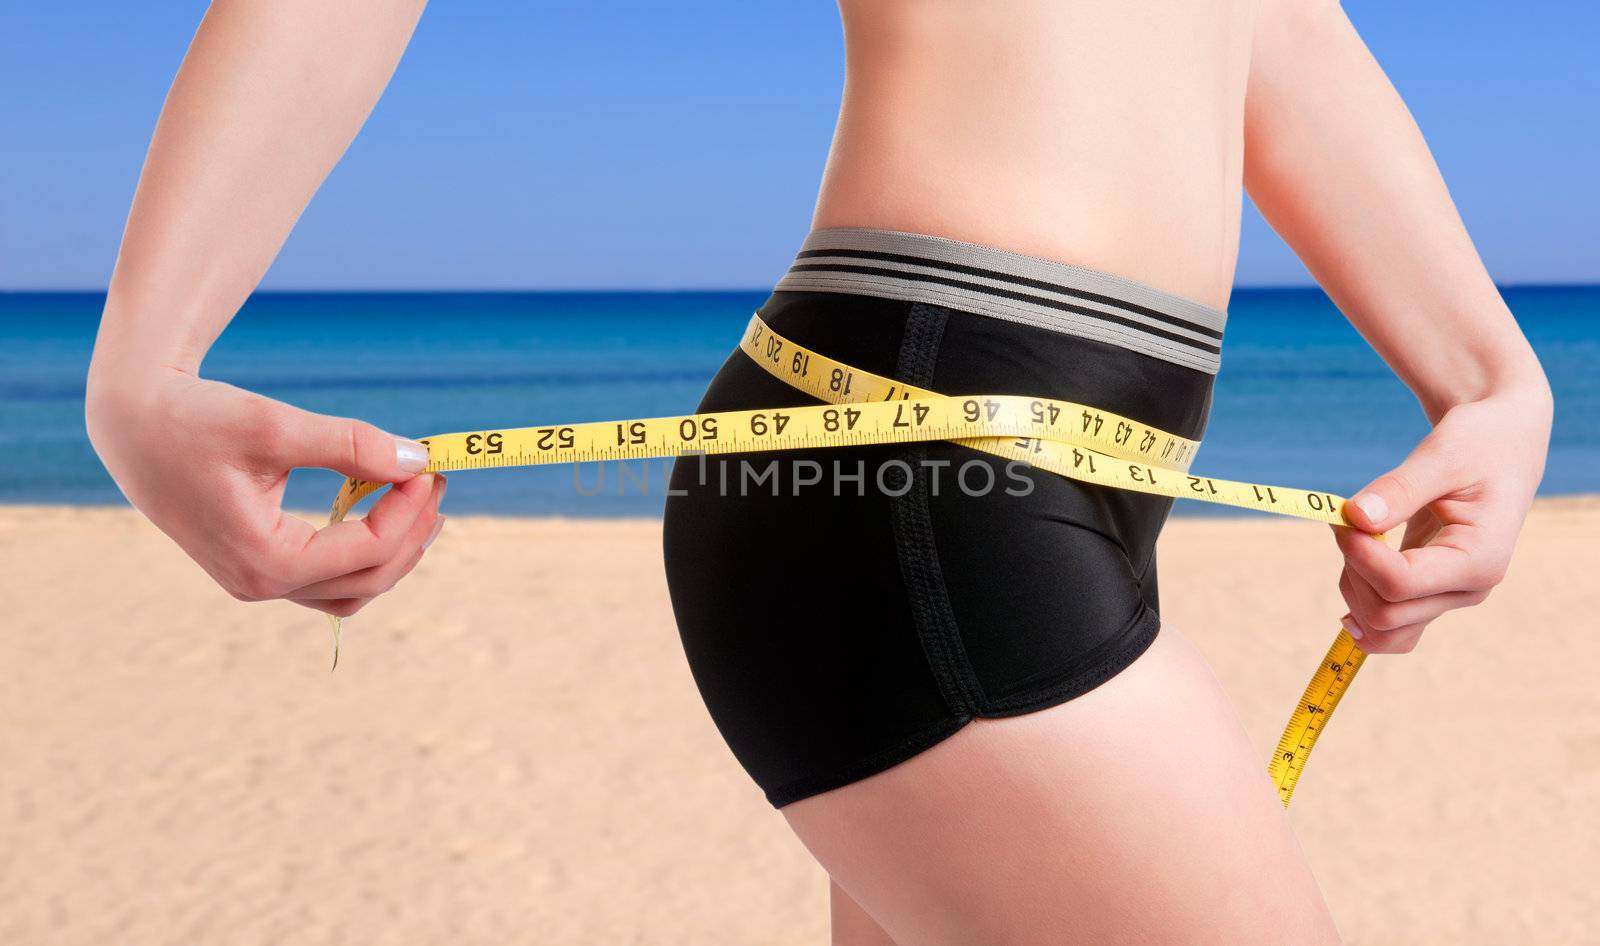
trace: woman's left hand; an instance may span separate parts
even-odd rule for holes
[[[1332,527],[1345,563],[1339,586],[1350,612],[1340,621],[1367,653],[1407,653],[1415,648],[1427,624],[1447,611],[1481,603],[1506,574],[1513,548],[1543,473],[1552,411],[1551,396],[1541,377],[1540,382],[1451,407],[1400,466],[1369,484],[1345,506],[1346,517],[1356,528]],[[1403,524],[1406,528],[1398,551],[1374,536]]]

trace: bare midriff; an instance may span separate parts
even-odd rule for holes
[[[1029,254],[1128,277],[1215,307],[1226,308],[1237,252],[1242,183],[1243,114],[1253,10],[1251,1],[1145,0],[841,0],[847,51],[847,74],[841,112],[816,209],[815,227],[879,227],[948,237]]]

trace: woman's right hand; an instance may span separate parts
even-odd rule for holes
[[[86,403],[86,421],[91,442],[124,495],[234,597],[247,602],[283,598],[339,617],[350,616],[411,571],[444,523],[437,510],[446,485],[443,475],[417,474],[426,464],[426,448],[360,421],[317,415],[236,387],[165,367],[141,370],[133,377],[92,370]],[[290,468],[321,467],[369,480],[397,484],[378,500],[366,517],[317,528],[282,511],[281,502]]]

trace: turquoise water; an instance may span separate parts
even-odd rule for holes
[[[412,437],[452,430],[689,413],[765,292],[710,293],[261,293],[250,300],[208,357],[203,373],[315,411],[359,417]],[[1212,417],[1195,469],[1206,474],[1349,493],[1400,461],[1429,428],[1409,393],[1318,290],[1237,290],[1233,298]],[[0,440],[6,459],[0,503],[122,504],[124,500],[87,443],[82,422],[83,380],[103,297],[92,294],[0,293]],[[1600,491],[1600,286],[1508,287],[1504,294],[1539,354],[1556,392],[1557,410],[1545,495]],[[587,516],[660,515],[666,461],[630,464],[625,482],[615,464],[574,467],[471,472],[452,477],[449,511]],[[332,472],[305,470],[292,474],[286,502],[293,508],[325,509],[339,481]],[[1210,514],[1218,508],[1183,501],[1178,514]]]

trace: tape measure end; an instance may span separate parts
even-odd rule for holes
[[[334,639],[334,648],[332,664],[330,668],[330,674],[336,669],[339,657],[342,620],[338,617],[332,614],[328,615],[330,622]]]

